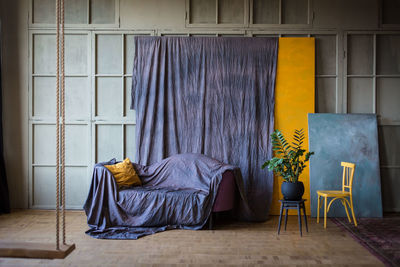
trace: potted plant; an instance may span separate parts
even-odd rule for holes
[[[295,130],[292,144],[289,144],[283,135],[279,130],[275,130],[271,135],[272,143],[272,147],[275,155],[272,159],[268,160],[262,165],[262,169],[268,167],[268,170],[273,171],[276,175],[281,176],[284,180],[281,187],[281,191],[285,200],[300,200],[304,193],[304,186],[302,182],[298,181],[300,175],[306,166],[305,164],[315,152],[306,152],[306,150],[302,148],[304,137],[303,129],[300,130]]]

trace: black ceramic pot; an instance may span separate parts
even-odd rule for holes
[[[303,183],[298,181],[298,182],[293,183],[289,182],[283,182],[281,186],[281,191],[283,195],[285,200],[301,200],[304,193],[304,187]]]

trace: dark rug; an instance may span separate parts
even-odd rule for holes
[[[394,215],[383,216],[385,218],[361,218],[357,219],[358,227],[356,227],[352,224],[348,222],[347,218],[330,218],[335,224],[349,232],[353,238],[366,248],[387,266],[400,266],[400,217],[399,213]]]

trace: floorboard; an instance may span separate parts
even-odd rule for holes
[[[326,230],[313,219],[308,218],[309,226],[309,233],[303,232],[303,237],[300,237],[297,222],[297,216],[289,216],[288,221],[287,232],[282,229],[280,235],[276,235],[278,216],[273,216],[268,221],[261,223],[217,223],[214,230],[203,230],[199,231],[185,230],[172,230],[141,238],[137,240],[102,240],[91,238],[84,233],[88,228],[86,222],[86,215],[81,211],[67,211],[67,244],[75,243],[76,249],[65,259],[46,260],[42,259],[0,258],[0,266],[109,266],[206,265],[211,266],[222,265],[269,265],[273,266],[314,265],[337,266],[384,266],[381,262],[329,220]],[[0,240],[40,242],[54,242],[55,224],[55,216],[53,211],[29,210],[16,210],[10,214],[0,215]]]

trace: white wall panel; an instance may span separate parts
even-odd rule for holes
[[[280,0],[253,0],[252,5],[253,3],[253,10],[252,8],[253,16],[253,23],[256,24],[278,24],[279,22],[279,9],[280,3],[279,5]]]
[[[122,108],[123,104],[122,99],[122,79],[118,77],[119,78],[113,77],[98,77],[96,80],[96,116],[115,117],[120,117],[122,112]]]
[[[190,10],[190,23],[193,24],[215,24],[216,22],[216,1],[214,0],[189,0]]]
[[[377,110],[380,115],[382,120],[386,123],[392,122],[400,125],[400,77],[398,78],[377,78]]]
[[[97,61],[96,70],[96,74],[122,74],[122,35],[110,34],[109,35],[103,34],[98,34],[96,40],[96,63]]]
[[[316,47],[316,75],[336,75],[337,59],[336,50],[337,52],[336,41],[336,35],[314,35],[315,39]]]
[[[136,120],[136,115],[135,110],[130,109],[131,101],[132,78],[130,77],[128,77],[124,79],[125,83],[124,88],[125,86],[125,101],[124,105],[125,107],[124,114],[129,120],[134,121]]]
[[[73,119],[84,120],[90,118],[91,98],[90,91],[90,80],[86,77],[66,77],[65,82],[65,89],[66,87],[65,98],[66,117],[69,120]],[[54,111],[52,114],[55,115]]]
[[[66,156],[65,161],[67,165],[83,165],[87,166],[89,164],[88,160],[90,155],[90,138],[89,133],[88,126],[83,124],[84,125],[66,125],[65,130],[65,147],[66,145],[65,156]]]
[[[56,167],[33,167],[32,184],[33,197],[32,200],[32,207],[37,208],[54,208],[56,201]]]
[[[363,75],[373,75],[373,70],[373,36],[371,35],[350,35],[348,39],[348,74]]]
[[[125,153],[124,158],[129,157],[133,163],[136,159],[135,155],[136,147],[136,135],[135,130],[136,126],[134,125],[126,125],[125,128],[125,138],[124,142],[125,148]]]
[[[395,35],[377,35],[377,74],[393,74],[400,75],[400,34]]]
[[[50,0],[32,0],[33,10],[33,22],[36,23],[47,23],[45,24],[55,23],[56,18],[55,17],[55,5],[56,1]]]
[[[373,113],[373,78],[348,78],[348,94],[347,98],[348,106],[348,113]]]
[[[33,125],[33,164],[49,164],[56,165],[55,155],[56,157],[56,129],[55,125],[39,124]]]
[[[66,0],[65,3],[65,23],[72,24],[84,24],[88,22],[88,1],[91,1],[89,0]]]
[[[65,36],[65,71],[66,75],[73,74],[88,74],[88,56],[87,58],[88,52],[87,50],[88,46],[88,35],[69,35],[71,34]]]
[[[335,113],[336,107],[336,78],[316,78],[316,112],[321,113]]]
[[[113,158],[120,160],[123,158],[122,147],[123,149],[122,142],[122,125],[96,125],[96,162],[100,162],[107,161]]]
[[[88,192],[90,183],[90,177],[88,173],[87,167],[67,167],[65,171],[66,179],[65,189],[67,193],[65,201],[66,201],[66,205],[72,208],[77,209],[81,209],[87,197]]]
[[[33,53],[33,73],[38,74],[56,74],[56,36],[53,34],[35,34],[33,37],[33,48],[34,46]]]
[[[34,77],[32,87],[32,97],[33,95],[32,110],[33,116],[44,117],[54,117],[56,110],[56,81],[55,77]]]

